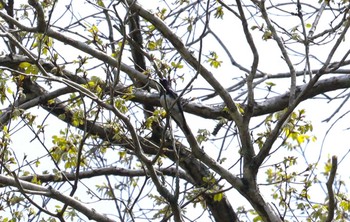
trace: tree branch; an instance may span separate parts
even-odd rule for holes
[[[141,16],[153,24],[162,34],[166,38],[171,42],[174,47],[182,56],[196,71],[200,73],[203,77],[218,93],[223,100],[225,104],[228,108],[228,111],[239,128],[243,128],[243,120],[241,115],[238,111],[237,108],[229,94],[217,80],[210,71],[205,68],[205,67],[198,63],[197,59],[193,56],[191,52],[189,52],[178,36],[171,31],[167,25],[163,23],[163,21],[158,18],[148,11],[144,9],[138,4],[132,0],[127,0],[129,6],[133,11],[138,12],[140,16]]]
[[[19,180],[20,184],[20,185],[23,189],[28,190],[31,194],[42,195],[55,199],[63,203],[67,204],[78,211],[82,213],[90,219],[103,222],[112,222],[115,221],[111,219],[106,216],[99,213],[95,211],[95,210],[85,206],[80,202],[73,198],[62,194],[56,190],[51,187],[48,188],[38,185],[24,181]],[[0,183],[9,186],[16,187],[20,189],[19,185],[14,178],[8,176],[0,175]]]
[[[335,198],[333,189],[333,185],[336,174],[337,168],[337,158],[336,156],[332,156],[332,166],[328,180],[326,183],[328,194],[328,214],[326,219],[325,222],[332,222],[334,218],[335,204]]]
[[[340,76],[335,76],[318,81],[309,91],[305,93],[301,99],[303,101],[328,92],[350,87],[350,79],[349,75],[342,75]],[[200,103],[183,100],[182,104],[184,104],[184,111],[193,114],[197,115],[203,118],[212,119],[216,119],[223,117],[229,120],[233,119],[223,110],[224,106],[222,105],[211,106]],[[260,102],[257,100],[254,107],[253,116],[258,116],[280,111],[288,107],[289,92],[273,97],[267,98]],[[130,99],[135,102],[146,103],[153,106],[160,106],[159,99],[159,94],[145,92],[144,90],[134,89],[134,96]],[[12,55],[12,59],[8,56],[0,57],[0,66],[8,68],[15,69],[22,62],[31,62],[31,60],[27,57],[19,55]],[[38,104],[41,99],[46,100],[45,98],[52,99],[60,95],[75,91],[75,90],[66,88],[47,94],[47,92],[42,94],[34,100],[19,108],[32,107]],[[64,69],[61,70],[64,76],[77,83],[81,84],[85,84],[90,80],[76,75]],[[40,61],[47,72],[52,71],[55,67],[54,65],[41,59]],[[117,85],[115,88],[116,95],[123,95],[123,92],[128,88],[122,85]],[[307,84],[304,84],[296,87],[296,95],[297,97]],[[350,73],[350,70],[344,70],[344,73]],[[4,124],[3,118],[0,122]],[[109,85],[104,87],[108,89]],[[243,103],[242,105],[243,109],[245,106]],[[1,115],[3,117],[5,113]]]
[[[143,177],[148,175],[144,170],[133,170],[117,167],[106,167],[104,168],[99,168],[91,170],[81,171],[78,175],[78,179],[87,179],[99,176],[110,175],[120,176],[133,177]],[[43,183],[52,182],[63,182],[68,180],[73,181],[77,178],[77,173],[61,172],[57,175],[55,174],[36,174],[32,176],[20,176],[18,177],[20,180],[30,182],[34,177],[38,180]],[[174,167],[168,167],[156,169],[157,173],[161,175],[171,176],[174,177],[177,173]],[[182,170],[178,170],[179,177],[194,185],[195,181],[187,174]],[[5,187],[3,186],[0,185],[0,187]]]
[[[283,58],[286,62],[290,72],[291,80],[290,89],[290,93],[289,104],[291,105],[295,98],[296,82],[296,74],[295,69],[289,56],[280,37],[278,35],[276,30],[272,24],[270,20],[264,4],[265,1],[261,1],[261,4],[259,4],[259,7],[263,17],[267,25],[273,36],[273,38],[276,42],[283,56]]]

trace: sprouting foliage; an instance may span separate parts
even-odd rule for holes
[[[210,65],[211,66],[215,68],[217,68],[221,66],[222,61],[218,60],[219,57],[218,56],[216,52],[212,51],[211,51],[208,57],[207,61]]]
[[[0,178],[1,190],[0,201],[1,221],[40,221],[89,220],[126,221],[175,220],[201,221],[206,219],[216,221],[324,221],[334,211],[334,221],[347,221],[350,207],[346,186],[349,180],[340,167],[336,173],[332,156],[340,155],[339,166],[345,166],[349,154],[340,148],[339,141],[346,145],[347,130],[339,130],[339,125],[348,123],[348,78],[345,74],[349,67],[347,56],[348,0],[284,2],[280,1],[198,1],[192,0],[156,1],[113,1],[109,0],[73,1],[0,1],[1,34],[0,73]],[[166,124],[180,109],[167,113],[160,103],[160,78],[166,78],[179,97],[189,129],[178,127],[174,121]],[[317,116],[308,103],[317,97]],[[330,204],[333,199],[336,204],[333,211]],[[329,186],[335,191],[332,198]],[[166,88],[168,95],[175,95]],[[337,130],[335,138],[331,130]]]

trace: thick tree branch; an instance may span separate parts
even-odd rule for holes
[[[293,170],[295,150],[287,151],[279,148],[293,146],[307,140],[312,126],[300,116],[296,117],[297,122],[288,121],[301,102],[309,99],[342,100],[336,111],[345,108],[350,86],[350,51],[343,42],[350,23],[348,4],[335,6],[333,2],[312,3],[254,0],[245,2],[237,0],[232,2],[195,0],[189,3],[180,1],[170,4],[166,0],[155,6],[135,0],[109,1],[86,1],[82,12],[75,0],[67,4],[57,1],[28,0],[20,6],[12,1],[0,0],[3,7],[0,11],[2,43],[7,46],[0,57],[0,87],[1,95],[0,126],[1,144],[0,169],[10,175],[13,185],[0,175],[0,185],[3,191],[2,201],[6,203],[6,212],[11,212],[14,219],[16,213],[29,212],[34,208],[41,213],[24,215],[25,219],[33,220],[48,216],[56,217],[62,222],[66,219],[68,206],[79,210],[77,217],[92,214],[76,201],[71,203],[75,190],[84,185],[91,192],[98,192],[108,197],[99,199],[94,204],[114,204],[115,220],[128,220],[149,219],[152,212],[166,220],[172,219],[179,222],[196,218],[187,209],[200,202],[204,207],[203,216],[209,215],[211,220],[223,222],[258,219],[277,222],[293,218],[298,220],[300,211],[294,211],[294,202],[309,204],[304,213],[309,213],[316,206],[311,197],[290,193],[301,181],[308,190],[312,175],[304,177],[307,171],[314,172],[316,166],[311,164],[302,172]],[[181,85],[187,84],[179,97],[188,115],[188,122],[192,129],[200,127],[197,135],[193,132],[171,131],[164,123],[164,109],[160,109],[157,79],[165,76],[185,81]],[[318,205],[328,207],[328,214],[319,216],[331,221],[345,210],[337,207],[334,186],[336,182],[336,164],[330,169],[325,202]],[[257,182],[257,174],[264,170],[265,163],[270,164],[264,177],[270,186],[280,191],[270,206],[260,191],[262,184]],[[40,146],[34,149],[45,153],[39,157],[34,150],[16,149],[21,141],[16,138],[27,131],[35,137],[30,141]],[[208,127],[215,122],[225,125],[227,132],[224,136],[209,135]],[[279,51],[289,68],[279,73],[273,70],[281,68],[267,57],[278,56]],[[284,132],[292,129],[295,134],[302,133],[296,140],[292,137],[275,147]],[[236,201],[227,199],[226,193],[239,193],[245,202],[241,209]],[[145,209],[143,204],[153,197],[165,208]],[[49,161],[56,168],[48,175],[34,175],[48,167],[43,162]],[[28,189],[33,179],[48,183],[46,187]],[[222,52],[215,46],[222,46],[232,63],[218,60]],[[258,52],[259,47],[271,47],[262,60]],[[64,206],[56,212],[47,201],[51,200]],[[70,197],[60,191],[65,188],[62,184],[72,185]],[[311,74],[309,84],[298,83],[307,72]],[[104,177],[107,183],[93,188],[98,183],[97,176]],[[33,175],[21,177],[11,171],[14,167],[21,175]],[[210,28],[219,25],[221,29],[214,33]],[[230,51],[234,40],[240,44]],[[277,151],[292,154],[277,156]],[[309,162],[301,145],[302,156]],[[206,54],[215,49],[219,54]],[[251,51],[254,57],[242,54]],[[212,98],[214,105],[204,100]],[[61,187],[57,191],[48,185]],[[321,29],[320,34],[315,33],[316,27]],[[258,120],[262,125],[252,126]],[[253,208],[257,215],[249,214]],[[307,214],[309,219],[316,215]],[[232,59],[236,52],[239,57]],[[333,156],[332,164],[337,162]]]
[[[35,10],[37,13],[37,25],[36,29],[40,32],[45,32],[45,30],[47,26],[46,24],[44,11],[39,2],[35,0],[28,0],[28,2],[31,6],[35,8]]]
[[[191,52],[187,50],[187,49],[178,36],[175,35],[163,21],[158,18],[148,11],[144,9],[138,4],[132,0],[127,0],[129,6],[133,11],[138,12],[138,14],[153,24],[163,35],[166,38],[171,42],[174,47],[182,56],[196,71],[200,73],[203,77],[218,93],[223,100],[225,104],[228,108],[230,114],[236,123],[239,128],[243,127],[243,120],[241,115],[238,111],[237,108],[229,94],[217,80],[212,73],[208,71],[205,67],[198,63],[197,59],[193,56]]]
[[[165,151],[165,155],[173,161],[179,158],[181,167],[194,179],[196,187],[206,186],[206,183],[202,179],[211,175],[208,169],[201,163],[188,151],[186,147],[179,147],[175,150],[180,150],[179,154],[175,155],[173,150]],[[130,144],[133,138],[123,137],[118,140],[115,137],[115,132],[113,128],[108,126],[103,125],[87,120],[85,124],[79,125],[78,128],[82,130],[89,129],[89,133],[92,135],[96,135],[100,138],[113,144],[122,146],[132,151],[135,151],[135,145]],[[74,114],[74,112],[66,107],[66,105],[56,98],[49,103],[40,99],[33,98],[35,101],[40,102],[41,106],[49,112],[57,117],[61,116],[61,120],[71,125]],[[204,194],[205,199],[208,201],[208,205],[217,218],[221,218],[221,222],[229,218],[237,218],[225,195],[223,197],[221,202],[213,201],[213,196]],[[157,142],[150,141],[141,137],[138,137],[143,151],[148,154],[156,154],[159,149]],[[34,84],[29,81],[24,86],[28,93],[36,95],[39,98],[45,98],[46,90],[38,85],[30,86]],[[29,101],[23,104],[26,108],[30,108],[29,104],[34,106],[39,104]],[[219,213],[218,209],[226,209],[225,214]],[[170,144],[163,144],[168,147],[172,147],[172,143]],[[65,114],[63,120],[61,114]],[[156,176],[155,171],[153,176]],[[220,167],[217,163],[216,166]]]
[[[325,93],[341,89],[350,88],[350,79],[349,75],[338,75],[318,81],[309,91],[305,93],[301,99],[303,101]],[[223,110],[224,106],[216,105],[217,106],[212,106],[194,102],[190,102],[183,100],[184,107],[184,111],[208,119],[216,119],[223,117],[229,120],[233,119]],[[289,92],[287,92],[278,96],[272,97],[265,99],[261,102],[257,101],[254,107],[253,116],[258,116],[276,112],[285,109],[288,105]],[[144,104],[146,103],[153,106],[160,106],[159,99],[159,95],[154,93],[149,93],[142,90],[134,89],[134,97],[130,100]],[[24,56],[17,55],[13,55],[11,59],[10,56],[0,57],[0,65],[7,68],[15,69],[22,62],[31,62],[31,60]],[[63,69],[63,74],[71,80],[79,84],[85,84],[90,80],[78,76]],[[43,60],[39,60],[42,61],[42,65],[48,73],[55,68],[53,64]],[[297,97],[307,84],[296,86],[296,95]],[[122,85],[118,85],[116,88],[116,92],[122,93],[128,88]],[[62,91],[60,95],[75,91],[67,88]],[[43,94],[43,97],[48,95],[50,99],[55,98],[56,93],[53,92],[49,95]],[[344,70],[344,74],[349,73],[350,75],[350,70]],[[37,103],[41,97],[36,98]],[[246,105],[242,104],[243,108]]]

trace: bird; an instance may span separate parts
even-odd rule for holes
[[[159,81],[162,87],[160,91],[160,102],[163,108],[169,113],[172,118],[176,123],[182,130],[186,134],[190,132],[184,115],[182,106],[177,94],[171,87],[168,80],[164,78],[163,78],[159,80]]]

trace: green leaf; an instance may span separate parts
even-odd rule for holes
[[[237,109],[240,113],[241,114],[243,115],[244,114],[244,110],[240,104],[239,103],[235,103],[235,105],[237,108]]]
[[[126,154],[127,154],[126,151],[120,151],[119,153],[118,151],[119,157],[120,160],[125,158]]]
[[[332,164],[329,158],[328,160],[324,166],[324,174],[327,175],[328,175],[332,168]]]
[[[224,7],[220,6],[216,8],[216,11],[214,15],[215,18],[219,18],[223,19],[224,11],[223,12],[223,8]]]
[[[263,221],[261,217],[262,216],[255,216],[257,217],[253,218],[253,222],[256,222]]]
[[[25,69],[31,66],[31,64],[27,62],[21,62],[19,65],[19,67]]]
[[[193,26],[192,23],[190,23],[187,28],[187,31],[190,32],[193,30]]]
[[[60,114],[58,117],[59,119],[64,120],[66,119],[66,115],[64,114]]]
[[[98,31],[98,27],[96,25],[92,25],[90,29],[88,29],[89,32],[93,34],[97,33]]]
[[[102,0],[98,0],[97,3],[99,6],[104,7],[105,7],[105,6]]]
[[[147,48],[150,50],[155,50],[157,46],[157,44],[153,41],[149,41],[147,45]]]
[[[196,138],[199,144],[201,144],[203,142],[207,141],[209,139],[210,133],[208,130],[204,129],[199,129],[198,132],[198,134]]]
[[[251,30],[254,30],[259,28],[260,27],[255,25],[251,27]]]
[[[215,199],[213,200],[218,202],[221,201],[223,197],[223,193],[220,192],[220,193],[215,194],[213,199]]]
[[[183,64],[182,66],[181,62],[175,63],[176,62],[171,62],[171,66],[175,68],[180,68],[178,69],[183,68]]]
[[[272,32],[270,30],[266,30],[263,35],[262,38],[264,40],[272,39]]]
[[[37,66],[27,62],[23,62],[19,64],[19,67],[23,69],[24,69],[26,74],[38,74],[39,70],[38,70]]]
[[[162,20],[166,19],[165,18],[165,15],[167,11],[167,9],[166,8],[162,8],[158,13],[155,14]]]
[[[40,162],[38,158],[35,162],[35,166],[38,167],[40,164]]]
[[[268,86],[272,86],[270,87],[275,86],[276,86],[276,84],[272,82],[266,82],[264,83]]]
[[[41,182],[40,179],[39,181],[36,174],[34,174],[32,179],[31,182],[37,184],[39,184],[40,186]]]
[[[211,53],[210,51],[210,56],[208,58],[207,62],[209,62],[210,66],[214,67],[215,68],[219,68],[217,67],[221,66],[222,61],[220,61],[218,60],[218,56],[216,52],[212,51]]]

